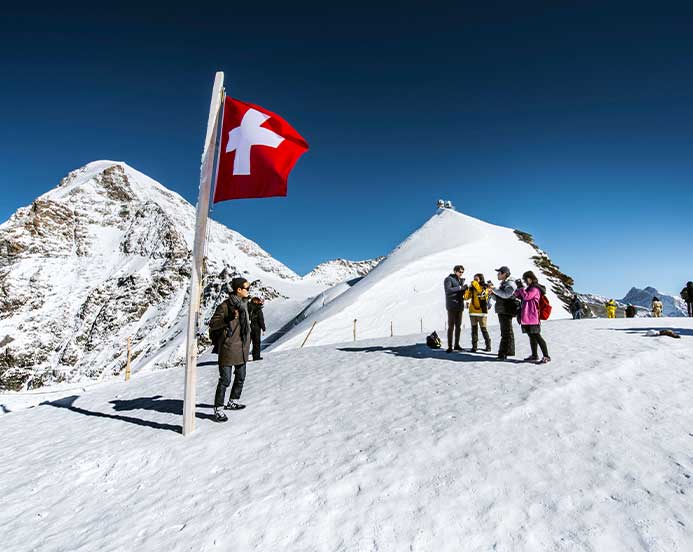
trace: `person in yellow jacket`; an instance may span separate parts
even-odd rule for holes
[[[607,318],[616,318],[617,303],[613,300],[615,299],[610,299],[605,305]]]
[[[663,308],[663,304],[659,299],[658,297],[653,297],[653,299],[651,305],[651,310],[653,317],[661,317],[662,315]]]
[[[485,352],[491,352],[491,340],[487,328],[488,297],[488,291],[486,285],[486,281],[483,274],[474,274],[474,278],[464,295],[464,299],[469,302],[469,313],[471,325],[472,339],[472,353],[477,351],[479,327],[481,327],[481,332],[485,341]]]

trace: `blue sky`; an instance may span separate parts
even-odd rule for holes
[[[291,174],[288,197],[217,204],[212,216],[252,239],[300,274],[333,257],[361,259],[385,254],[432,215],[437,198],[451,199],[463,212],[491,222],[528,231],[575,282],[578,290],[622,297],[632,285],[676,293],[693,274],[690,242],[693,156],[693,9],[682,3],[560,3],[534,2],[459,3],[435,16],[421,16],[401,6],[396,15],[372,8],[357,15],[320,13],[282,15],[267,7],[264,17],[217,10],[214,17],[169,6],[94,12],[58,7],[38,13],[8,11],[0,22],[2,86],[0,90],[0,148],[1,220],[57,184],[67,172],[95,159],[123,160],[195,203],[199,178],[199,162],[214,71],[225,71],[228,94],[282,114],[312,146]]]

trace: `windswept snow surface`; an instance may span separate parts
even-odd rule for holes
[[[424,336],[416,335],[270,353],[249,366],[243,398],[249,408],[230,414],[230,422],[218,425],[209,419],[217,372],[213,365],[199,369],[197,431],[187,439],[180,435],[182,372],[171,370],[137,375],[128,383],[110,383],[75,397],[0,416],[0,470],[2,551],[248,551],[252,550],[383,551],[542,551],[546,550],[683,552],[693,550],[693,374],[689,366],[693,348],[693,320],[677,318],[562,321],[546,322],[543,331],[554,360],[550,364],[500,363],[490,355],[433,351],[420,344]],[[678,328],[683,338],[646,337],[648,328]],[[517,358],[528,355],[527,336],[517,335]],[[496,327],[490,331],[497,345]]]
[[[520,241],[512,229],[494,225],[449,209],[440,209],[433,217],[404,241],[359,282],[335,300],[296,327],[273,346],[272,350],[284,350],[300,346],[314,322],[318,322],[307,343],[311,346],[342,342],[352,338],[356,319],[356,331],[358,339],[390,336],[411,334],[416,332],[437,330],[442,335],[446,318],[443,281],[455,264],[465,265],[465,282],[470,283],[475,273],[483,273],[486,279],[497,283],[495,269],[503,265],[508,265],[517,279],[527,270],[533,270],[543,284],[547,285],[549,299],[553,306],[552,319],[566,318],[570,316],[532,259],[538,251],[527,243]],[[497,317],[491,316],[488,323],[497,325]]]

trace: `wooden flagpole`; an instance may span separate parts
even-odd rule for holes
[[[224,76],[223,72],[216,72],[211,101],[201,166],[199,194],[197,203],[196,222],[193,250],[193,260],[188,317],[183,416],[183,435],[189,435],[194,431],[195,423],[196,389],[197,371],[197,330],[201,296],[202,270],[211,187],[216,157],[216,143],[220,122],[219,118],[223,97],[223,86]]]

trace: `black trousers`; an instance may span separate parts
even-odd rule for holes
[[[544,357],[549,357],[547,345],[540,333],[530,333],[528,334],[530,342],[531,352],[534,357],[538,356],[538,347],[540,348]]]
[[[460,347],[460,338],[463,309],[455,309],[453,310],[447,310],[448,316],[447,338],[448,348],[453,348],[453,330],[454,332],[454,347]]]
[[[233,366],[219,366],[219,371],[220,375],[216,391],[214,405],[216,407],[224,406],[226,390],[231,385],[232,373],[235,368],[235,376],[230,395],[230,400],[236,400],[240,399],[246,374],[246,363]]]
[[[252,356],[254,360],[258,360],[261,356],[261,330],[259,327],[257,330],[251,327]]]
[[[498,355],[499,357],[514,356],[515,354],[515,345],[513,327],[513,322],[514,316],[510,315],[498,314],[501,335]]]
[[[687,303],[688,311],[688,315],[689,317],[693,317],[693,302],[689,302]]]

